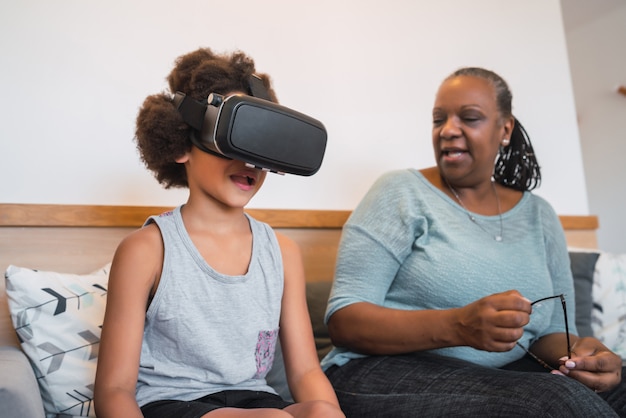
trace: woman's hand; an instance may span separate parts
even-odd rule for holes
[[[579,381],[597,392],[603,392],[611,389],[621,381],[622,360],[619,356],[612,352],[598,340],[592,337],[578,338],[572,348],[572,354],[571,359],[564,357],[559,360],[559,372],[575,379]]]
[[[529,300],[525,298],[516,290],[511,290],[506,292],[490,295],[476,301],[458,309],[457,330],[461,345],[466,345],[477,349],[494,352],[503,352],[511,350],[524,333],[523,327],[528,324],[531,311],[531,305]]]

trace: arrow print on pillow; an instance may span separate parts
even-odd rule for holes
[[[45,342],[37,346],[40,349],[50,354],[50,356],[43,357],[39,360],[42,362],[50,358],[52,358],[46,374],[49,374],[59,369],[64,359],[66,353],[82,349],[86,347],[91,347],[90,356],[90,360],[97,358],[99,345],[99,337],[88,330],[78,332],[78,335],[87,341],[87,344],[75,347],[68,350],[64,350],[50,342]]]
[[[46,375],[56,371],[60,368],[64,358],[65,352],[61,349],[55,345],[49,342],[44,342],[37,347],[51,354],[51,356],[42,358],[39,361],[43,361],[52,356],[52,359],[47,371]]]
[[[66,311],[67,303],[67,298],[66,298],[52,289],[50,288],[42,288],[42,290],[48,293],[57,299],[58,302],[55,310],[54,315],[57,315]]]

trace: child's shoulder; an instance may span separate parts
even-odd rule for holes
[[[117,252],[148,253],[156,252],[161,253],[163,245],[160,231],[158,227],[155,223],[149,223],[127,235],[119,244]]]
[[[300,253],[300,248],[298,243],[296,241],[284,234],[276,231],[274,231],[279,245],[283,253],[287,252],[290,253],[296,252]]]

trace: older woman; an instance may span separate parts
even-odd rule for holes
[[[385,174],[373,186],[345,226],[339,253],[335,281],[326,316],[335,349],[322,362],[347,416],[402,417],[443,415],[532,416],[612,416],[626,413],[624,390],[621,380],[621,359],[594,338],[577,338],[574,320],[574,291],[565,239],[557,214],[545,200],[529,192],[540,183],[540,170],[527,134],[512,113],[512,95],[505,81],[493,72],[479,68],[463,68],[445,79],[437,93],[433,110],[432,138],[437,167],[422,170],[406,169]]]

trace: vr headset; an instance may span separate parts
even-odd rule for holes
[[[192,127],[191,140],[193,144],[203,151],[225,158],[240,160],[251,166],[273,172],[309,176],[315,174],[320,168],[326,148],[327,134],[324,125],[316,119],[270,101],[269,93],[258,76],[252,75],[250,79],[249,95],[235,94],[226,97],[212,92],[205,103],[197,101],[180,92],[176,92],[173,100],[184,121]]]

